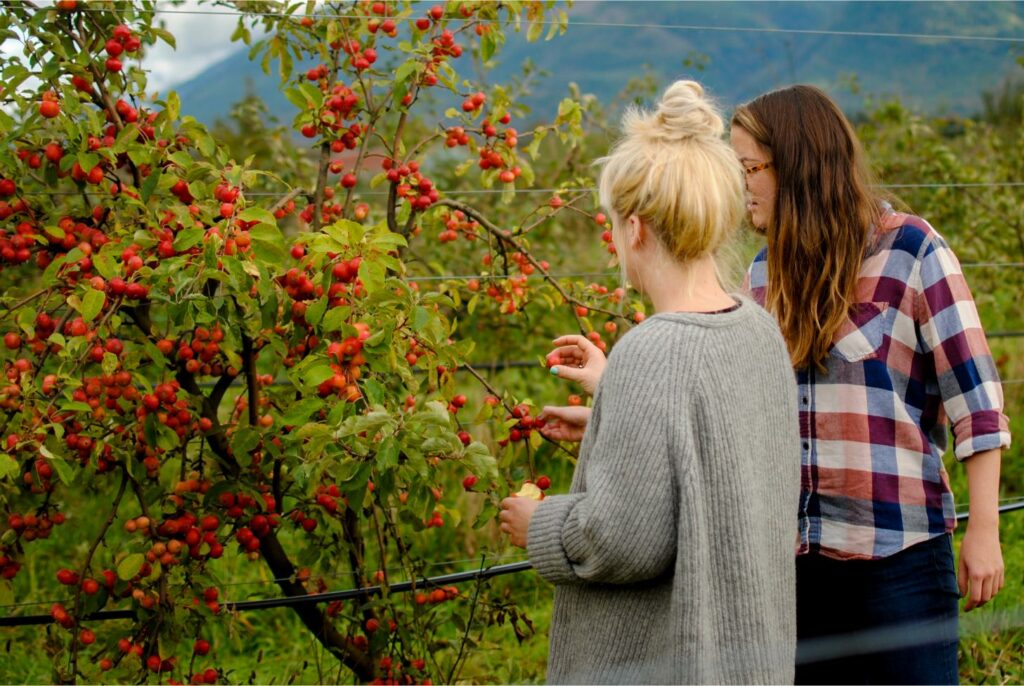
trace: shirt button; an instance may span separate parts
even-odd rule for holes
[[[803,397],[801,398],[802,404],[807,405],[809,401],[810,400],[806,397]]]
[[[803,445],[803,449],[805,450],[809,450],[809,446],[810,447],[808,442],[804,442]]]

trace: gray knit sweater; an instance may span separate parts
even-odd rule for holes
[[[569,495],[548,496],[535,511],[528,533],[528,556],[539,575],[556,585],[548,670],[548,683],[793,683],[795,642],[795,550],[800,451],[795,381],[785,344],[772,317],[747,298],[736,311],[718,314],[672,313],[655,315],[623,337],[613,350],[598,388]]]

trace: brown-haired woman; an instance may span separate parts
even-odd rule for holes
[[[999,381],[971,294],[955,257],[941,236],[923,219],[894,211],[874,186],[855,133],[839,108],[818,88],[799,85],[764,94],[737,109],[732,120],[731,142],[746,171],[749,221],[768,241],[747,272],[751,293],[776,317],[789,349],[799,388],[802,466],[798,548],[798,683],[957,683],[957,597],[968,596],[966,611],[988,602],[1004,584],[997,511],[1000,455],[1010,440]],[[969,483],[970,517],[960,552],[959,581],[950,544],[955,521],[952,495],[942,461],[949,423],[953,430],[956,459],[965,462]]]

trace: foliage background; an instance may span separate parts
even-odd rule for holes
[[[991,93],[975,117],[935,116],[912,110],[892,98],[866,97],[857,120],[859,133],[881,177],[911,210],[929,220],[951,243],[966,269],[988,332],[1024,332],[1024,268],[980,266],[993,263],[1024,263],[1024,205],[1019,184],[1024,178],[1024,122],[1021,118],[1021,90],[1010,90],[1002,96]],[[478,615],[468,631],[475,643],[459,679],[473,683],[543,682],[551,589],[530,572],[484,583],[492,610]],[[261,683],[336,683],[351,678],[313,644],[294,615],[284,609],[249,613],[211,626],[219,663],[230,681]],[[552,335],[571,329],[571,319],[539,303],[512,322],[485,308],[463,315],[462,330],[477,332],[474,363],[487,370],[490,383],[534,404],[563,403],[570,390],[549,377],[539,362]],[[1024,512],[1005,515],[1001,524],[1008,586],[990,605],[962,618],[961,677],[966,683],[1021,683],[1024,677]],[[563,213],[535,228],[532,239],[556,273],[605,273],[602,277],[567,280],[582,292],[591,281],[615,288],[618,284],[596,225],[587,217]],[[582,105],[584,138],[567,150],[552,137],[545,142],[536,171],[538,188],[554,188],[573,178],[586,187],[590,160],[602,153],[613,136],[618,111],[577,92],[571,94]],[[239,160],[255,154],[255,167],[273,167],[286,158],[298,175],[314,161],[285,154],[294,143],[293,130],[269,118],[257,98],[236,105],[230,120],[220,123],[215,135]],[[433,539],[431,575],[523,558],[518,551],[507,548],[492,525],[478,530],[459,527]],[[53,680],[50,662],[58,643],[51,628],[4,629],[0,639],[0,681],[47,684]],[[425,238],[414,246],[411,272],[448,293],[460,293],[465,280],[430,280],[437,274],[479,274],[479,252],[466,243],[442,244]],[[18,580],[18,602],[38,601],[43,612],[56,592],[53,576],[69,555],[81,554],[82,541],[58,537],[40,542]],[[1007,336],[989,340],[1002,377],[1012,433],[1023,436],[1024,364],[1019,338]],[[235,600],[276,595],[265,569],[237,556],[221,569],[224,594]],[[545,444],[529,457],[554,482],[553,493],[567,489],[573,464],[564,454]],[[1024,465],[1019,442],[1004,455],[1002,496],[1024,497]],[[666,82],[655,74],[628,84],[616,102],[649,102]],[[87,491],[73,495],[67,506],[85,521],[99,514],[94,494]],[[472,184],[437,164],[436,186],[456,192]],[[964,469],[947,460],[960,511],[967,507]],[[481,406],[484,393],[469,377],[459,377],[458,383],[473,408]],[[736,251],[735,277],[759,245],[746,235]],[[493,446],[492,425],[485,420],[472,426],[473,437]],[[492,204],[495,214],[533,211],[519,196],[511,206]],[[459,501],[467,514],[478,512],[484,499],[469,493]],[[462,627],[439,624],[438,642],[458,637]],[[331,588],[349,588],[351,580],[342,575],[330,580]],[[537,361],[534,367],[504,366],[508,361]],[[592,195],[580,206],[595,211]],[[536,201],[542,208],[550,195],[544,193]]]

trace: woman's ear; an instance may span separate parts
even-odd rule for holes
[[[638,215],[634,214],[627,219],[627,241],[630,248],[635,249],[643,245],[648,239],[649,230],[641,218]]]

